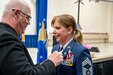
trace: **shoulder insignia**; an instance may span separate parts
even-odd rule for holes
[[[92,69],[91,60],[90,62],[89,58],[86,58],[82,63],[82,71],[83,75],[92,75]]]

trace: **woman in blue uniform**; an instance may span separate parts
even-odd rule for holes
[[[57,44],[53,47],[52,52],[57,51],[61,52],[63,56],[63,61],[61,65],[60,65],[56,68],[57,72],[56,71],[55,75],[93,75],[93,66],[91,57],[89,52],[87,48],[86,48],[82,45],[76,40],[76,33],[77,31],[76,26],[76,22],[73,16],[66,14],[62,14],[64,15],[59,15],[54,17],[51,22],[51,24],[54,29],[53,33],[57,42],[59,43]]]

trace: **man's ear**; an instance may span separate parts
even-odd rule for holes
[[[21,12],[17,9],[12,9],[13,13],[13,15],[17,15]]]
[[[17,19],[19,17],[20,11],[18,9],[14,9],[13,12],[13,16]]]
[[[18,15],[20,12],[18,9],[14,11],[15,15]]]

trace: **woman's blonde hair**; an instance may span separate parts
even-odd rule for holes
[[[66,14],[62,14],[64,15],[59,15],[54,17],[51,22],[51,26],[53,26],[55,21],[57,20],[58,22],[62,24],[62,26],[67,27],[65,28],[72,27],[73,30],[72,33],[75,33],[76,29],[76,22],[73,16]]]
[[[76,27],[76,22],[74,17],[70,15],[66,14],[62,14],[64,15],[59,15],[54,17],[51,22],[51,26],[53,26],[55,21],[57,20],[60,24],[61,22],[61,25],[67,28],[69,27],[73,27],[71,28],[73,29],[72,34],[76,35],[74,37],[74,38],[78,43],[83,44],[83,38],[82,33],[79,29],[78,31]]]
[[[75,38],[79,43],[83,45],[83,36],[81,31],[80,30],[76,30]]]

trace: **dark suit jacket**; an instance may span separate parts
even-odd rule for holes
[[[35,66],[26,48],[23,44],[18,38],[16,33],[14,29],[7,24],[3,23],[0,23],[0,75],[51,75],[54,71],[55,73],[55,66],[53,62],[49,60],[47,60],[41,64],[39,65],[36,64]]]

